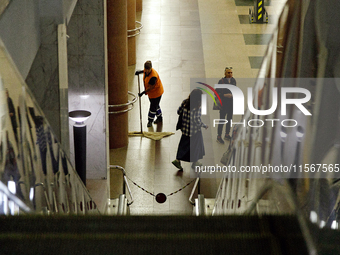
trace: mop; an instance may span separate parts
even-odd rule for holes
[[[140,131],[135,131],[129,132],[129,136],[143,136],[153,140],[159,140],[163,138],[174,134],[173,132],[147,132],[143,131],[142,122],[142,113],[141,102],[141,98],[139,98],[139,102],[140,118]],[[134,74],[138,76],[138,93],[141,93],[140,87],[140,83],[139,74],[143,74],[143,70],[137,70]]]

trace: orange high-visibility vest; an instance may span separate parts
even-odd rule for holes
[[[155,98],[159,97],[164,93],[164,89],[161,81],[159,76],[157,72],[152,68],[151,73],[146,77],[144,72],[143,78],[145,90],[147,90],[150,85],[149,86],[149,82],[152,77],[156,77],[157,79],[156,83],[154,88],[146,93],[149,97],[150,98]]]

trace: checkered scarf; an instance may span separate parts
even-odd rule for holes
[[[200,132],[201,127],[206,127],[206,123],[205,125],[201,120],[201,108],[188,109],[185,107],[186,101],[187,100],[184,100],[179,108],[178,107],[177,114],[180,115],[183,111],[182,120],[182,129],[181,127],[182,134],[190,137],[197,133],[199,130]]]

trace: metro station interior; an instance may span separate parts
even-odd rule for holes
[[[339,254],[340,172],[340,73],[339,42],[340,2],[313,0],[100,0],[44,0],[32,1],[0,0],[0,234],[0,254],[133,254]],[[182,160],[182,171],[173,165],[183,132],[176,130],[179,107],[194,89],[202,90],[201,120],[208,126],[201,129],[205,151],[198,167]],[[213,96],[206,88],[213,88],[225,74],[226,67],[233,72],[239,94],[233,92],[234,102],[230,139],[220,143],[216,142],[219,114],[213,107]],[[163,122],[147,125],[150,103],[148,95],[138,96],[144,89],[143,75],[144,63],[150,60],[165,89],[160,101]]]

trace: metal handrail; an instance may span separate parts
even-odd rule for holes
[[[25,203],[19,198],[14,194],[9,191],[7,186],[3,183],[0,180],[0,193],[1,193],[7,197],[7,199],[8,199],[14,202],[20,209],[21,210],[27,213],[31,213],[33,210],[34,209]]]
[[[189,198],[189,202],[193,205],[196,203],[193,201],[192,202],[192,198],[193,196],[195,191],[200,179],[200,177],[197,177],[190,196]]]
[[[127,29],[127,33],[135,32],[138,31],[138,32],[132,35],[127,35],[128,38],[136,36],[140,34],[140,31],[143,27],[142,23],[138,21],[135,22],[140,25],[140,26],[134,29],[128,30]]]
[[[124,182],[126,185],[128,189],[128,191],[132,200],[133,201],[126,203],[129,205],[130,205],[135,201],[133,199],[131,190],[129,185],[128,184],[127,179],[125,173],[123,177],[124,178]],[[125,188],[124,190],[125,193]],[[125,187],[125,185],[123,186]]]
[[[120,166],[116,165],[109,165],[109,168],[112,168],[121,170],[123,174],[124,186],[125,187],[125,184],[128,189],[129,195],[131,199],[131,202],[127,201],[127,205],[131,205],[134,201],[131,191],[131,190],[127,181],[126,174],[126,172],[124,168]],[[125,196],[125,189],[124,187],[123,190]]]
[[[132,95],[134,98],[130,102],[128,99],[128,103],[123,104],[111,105],[107,106],[110,108],[118,108],[126,106],[129,106],[129,108],[124,110],[119,111],[107,112],[110,114],[115,114],[127,112],[133,109],[134,107],[134,105],[133,105],[137,100],[137,96],[133,93],[129,91],[128,90],[128,94]]]
[[[198,197],[197,202],[198,200],[198,202],[196,206],[196,216],[204,216],[205,214],[205,199],[203,194],[199,194]]]
[[[127,210],[125,202],[126,198],[125,194],[122,194],[119,196],[118,207],[117,215],[120,216],[126,215],[126,208]]]

